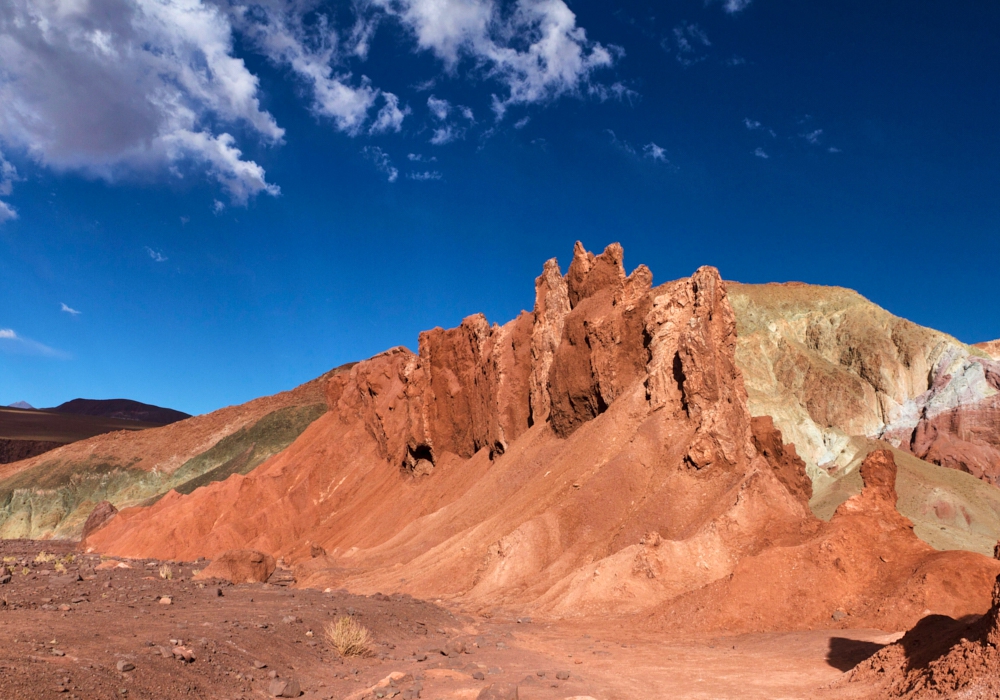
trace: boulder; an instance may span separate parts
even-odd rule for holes
[[[255,550],[245,549],[226,551],[214,559],[211,564],[196,575],[194,580],[213,579],[223,579],[235,584],[266,582],[274,571],[276,566],[274,558],[267,554]]]

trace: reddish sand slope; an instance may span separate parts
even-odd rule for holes
[[[300,584],[451,598],[476,610],[505,605],[549,616],[656,612],[658,623],[760,630],[810,627],[843,607],[836,620],[852,626],[909,626],[932,604],[935,610],[964,614],[989,608],[989,586],[1000,564],[978,554],[932,551],[895,510],[895,468],[890,453],[875,453],[861,470],[867,486],[826,525],[809,514],[803,465],[766,423],[751,424],[742,377],[735,363],[735,318],[723,283],[714,268],[701,268],[690,278],[651,287],[652,274],[643,265],[626,277],[619,245],[595,257],[578,245],[566,276],[550,260],[536,283],[535,309],[502,326],[490,326],[482,316],[468,317],[459,328],[422,333],[418,355],[397,347],[330,378],[325,389],[330,410],[284,451],[246,476],[234,476],[184,496],[169,494],[150,508],[126,509],[85,543],[98,551],[127,556],[191,559],[249,546],[294,562]]]

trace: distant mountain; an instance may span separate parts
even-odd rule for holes
[[[24,401],[20,401],[13,403],[8,406],[10,408],[14,408],[30,410],[34,410],[34,407],[28,403]]]
[[[191,417],[190,414],[170,409],[126,399],[95,400],[83,399],[74,399],[56,407],[44,410],[60,413],[110,418],[124,420],[138,421],[163,425],[177,422]]]

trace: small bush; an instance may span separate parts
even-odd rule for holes
[[[56,556],[42,551],[35,557],[34,562],[40,564],[51,562],[56,559]]]
[[[343,615],[336,622],[328,624],[325,630],[326,636],[333,647],[344,657],[366,656],[371,653],[370,645],[372,640],[370,631],[351,617]]]
[[[169,565],[164,564],[159,567],[159,574],[162,579],[168,580],[172,580],[173,576],[173,571]]]

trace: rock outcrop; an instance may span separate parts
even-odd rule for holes
[[[928,604],[950,612],[981,612],[1000,562],[967,552],[934,552],[894,510],[894,461],[875,455],[860,471],[867,488],[827,524],[813,518],[806,505],[809,490],[793,448],[782,444],[772,425],[752,421],[738,357],[737,321],[726,286],[713,268],[700,268],[692,277],[652,287],[652,274],[643,266],[626,275],[619,245],[594,256],[578,244],[566,275],[550,260],[537,281],[535,309],[500,327],[474,315],[453,329],[421,333],[418,353],[396,347],[329,378],[325,386],[328,410],[283,451],[246,475],[236,474],[186,495],[171,492],[150,507],[125,509],[87,542],[99,551],[124,556],[190,559],[241,547],[267,552],[294,564],[299,585],[456,598],[474,609],[510,606],[544,615],[662,613],[657,620],[738,630],[800,627],[815,624],[834,610],[802,615],[805,597],[847,607],[844,625],[911,624]],[[920,576],[941,579],[932,602],[916,593]],[[906,605],[889,606],[887,596],[908,596]]]

